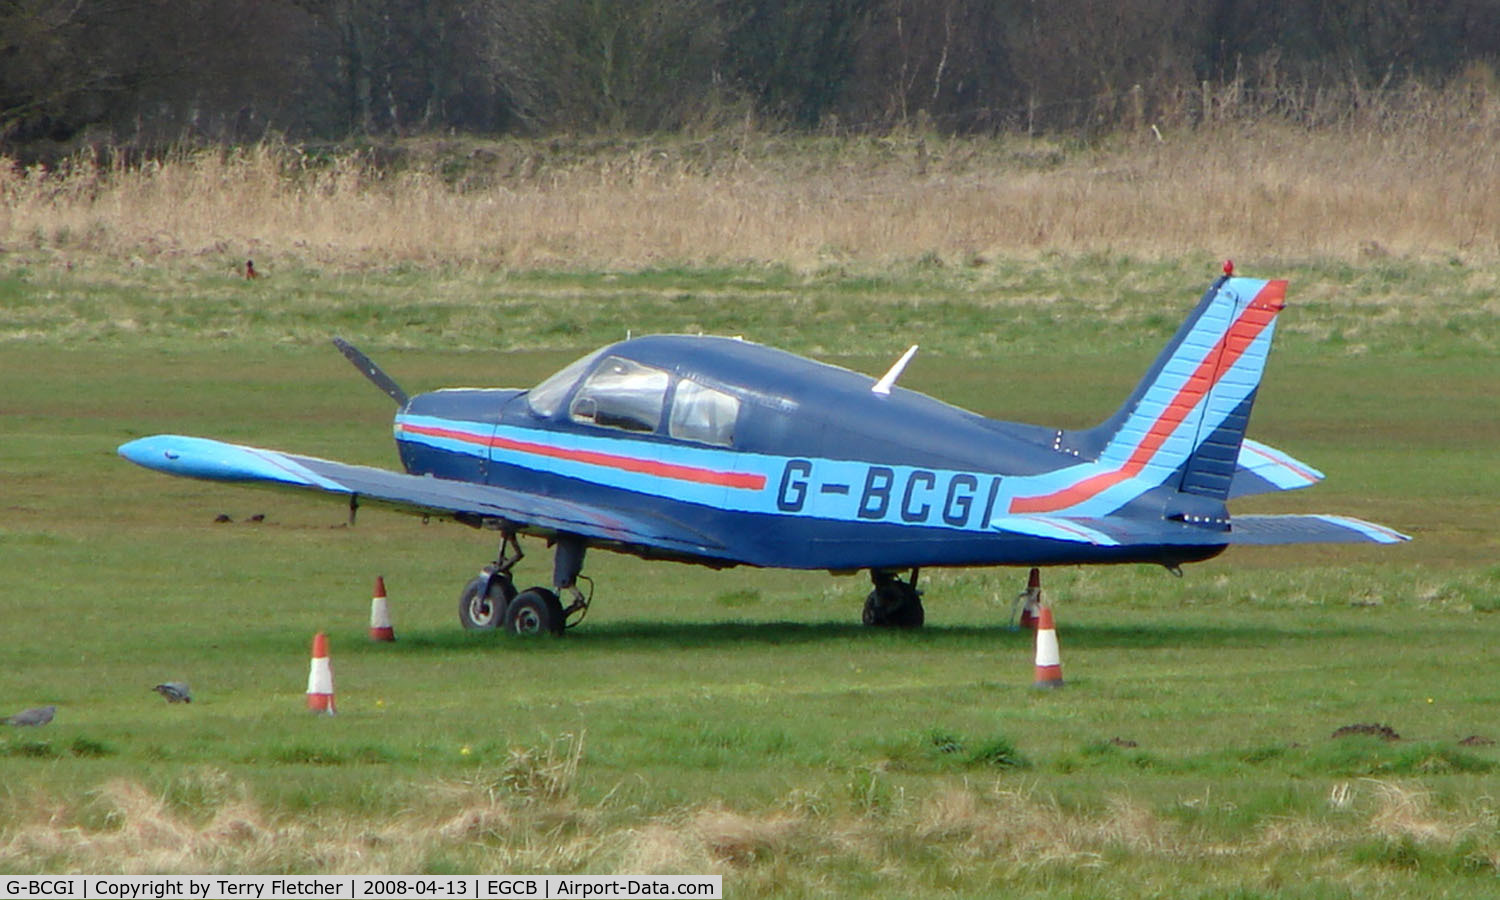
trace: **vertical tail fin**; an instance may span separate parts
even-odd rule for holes
[[[1269,281],[1225,275],[1213,284],[1118,411],[1098,426],[1083,433],[1059,435],[1059,446],[1094,462],[1076,468],[1067,485],[1042,495],[1015,498],[1010,511],[1018,513],[1074,512],[1095,515],[1115,509],[1147,490],[1169,483],[1182,492],[1226,500],[1240,447],[1271,344],[1276,316],[1284,305],[1286,281]]]
[[[1276,317],[1283,307],[1287,282],[1223,276],[1208,291],[1120,410],[1100,428],[1110,430],[1100,459],[1142,460],[1166,478],[1181,469],[1180,491],[1225,500],[1273,337]]]

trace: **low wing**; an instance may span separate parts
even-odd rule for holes
[[[659,515],[570,502],[558,498],[492,486],[420,476],[206,439],[174,435],[160,435],[132,441],[119,447],[119,455],[142,466],[170,474],[214,481],[319,491],[355,497],[362,503],[373,502],[411,513],[452,516],[466,521],[495,519],[518,531],[549,536],[560,532],[579,535],[598,543],[628,548],[658,550],[663,555],[724,559],[724,546],[681,523]]]
[[[1184,545],[1207,546],[1232,544],[1257,545],[1333,542],[1368,542],[1388,544],[1409,540],[1408,536],[1374,523],[1352,517],[1331,515],[1241,515],[1232,517],[1229,530],[1219,530],[1192,524],[1163,519],[1152,520],[1123,517],[1078,518],[1036,515],[996,516],[991,522],[991,528],[1018,534],[1104,546],[1161,545]]]
[[[1257,494],[1293,490],[1311,486],[1324,478],[1324,473],[1273,447],[1247,438],[1243,439],[1229,491],[1229,499]]]

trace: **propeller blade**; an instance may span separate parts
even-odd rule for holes
[[[356,347],[339,337],[333,337],[332,342],[347,359],[370,381],[393,399],[400,407],[405,407],[409,400],[409,395],[392,379],[366,355]]]

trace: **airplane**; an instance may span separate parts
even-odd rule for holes
[[[1308,487],[1324,475],[1289,455],[1245,436],[1288,282],[1237,276],[1228,262],[1118,410],[1094,427],[1079,430],[992,420],[895,384],[918,348],[913,346],[879,379],[737,338],[690,335],[638,336],[594,350],[529,389],[455,388],[411,396],[357,348],[335,337],[339,350],[397,404],[393,430],[404,473],[177,434],[144,437],[119,446],[123,458],[169,475],[323,492],[347,498],[350,514],[370,503],[499,532],[498,555],[460,592],[459,619],[465,629],[557,635],[582,620],[592,600],[593,584],[581,571],[589,548],[720,568],[746,566],[870,573],[862,620],[873,627],[918,627],[926,620],[918,578],[921,568],[1155,563],[1180,576],[1182,565],[1210,559],[1232,545],[1350,542],[1396,543],[1410,538],[1379,524],[1341,515],[1230,515],[1226,501],[1242,496]],[[521,535],[540,536],[554,551],[551,585],[516,589]]]

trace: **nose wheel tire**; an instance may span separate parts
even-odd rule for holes
[[[539,587],[533,587],[515,596],[508,605],[504,619],[505,629],[510,633],[521,636],[551,635],[560,636],[564,633],[565,625],[564,611],[556,594],[550,590]]]
[[[462,591],[459,602],[459,619],[465,630],[495,630],[505,619],[509,604],[518,594],[509,576],[501,574],[487,577],[482,575],[471,580]]]

